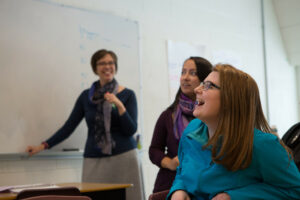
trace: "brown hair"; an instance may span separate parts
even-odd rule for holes
[[[230,171],[234,171],[247,168],[250,164],[252,160],[254,128],[258,129],[264,132],[272,134],[271,129],[263,113],[260,99],[258,86],[255,81],[250,75],[227,64],[217,64],[212,71],[219,72],[220,82],[220,99],[221,103],[220,110],[220,116],[217,129],[213,136],[209,140],[205,147],[212,145],[212,158],[214,162],[222,165]]]
[[[99,60],[108,54],[113,58],[116,70],[116,72],[118,68],[117,61],[118,59],[116,54],[112,51],[106,50],[107,49],[102,49],[97,51],[92,55],[91,60],[91,65],[94,72],[96,74],[97,65],[97,61]]]

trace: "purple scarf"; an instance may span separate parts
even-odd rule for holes
[[[112,154],[112,150],[116,144],[111,136],[110,128],[111,124],[111,118],[112,104],[105,100],[103,95],[107,92],[114,93],[112,94],[117,94],[118,88],[118,84],[117,82],[114,78],[112,81],[108,83],[103,86],[101,86],[99,81],[94,82],[89,92],[89,95],[91,102],[97,105],[96,113],[95,118],[95,139],[97,144],[99,148],[101,148],[102,153],[105,154],[111,155]]]
[[[194,118],[193,114],[194,106],[194,101],[185,96],[182,92],[179,97],[179,101],[175,111],[174,110],[173,124],[174,134],[176,139],[178,140],[180,139],[184,129],[185,129],[188,124],[190,120]]]

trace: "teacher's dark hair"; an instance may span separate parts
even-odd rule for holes
[[[198,79],[199,77],[200,82],[204,81],[204,80],[212,70],[213,66],[212,65],[209,61],[204,58],[200,57],[190,57],[183,62],[185,62],[188,60],[193,60],[196,66],[197,73]],[[173,110],[177,108],[176,107],[179,101],[179,98],[181,91],[182,93],[181,88],[180,86],[179,88],[174,101],[169,107],[170,108]]]
[[[91,65],[94,72],[96,74],[97,65],[97,61],[101,59],[108,54],[113,58],[116,70],[117,72],[118,66],[117,61],[118,59],[116,54],[112,51],[106,50],[107,49],[102,49],[97,51],[92,55],[91,60]]]

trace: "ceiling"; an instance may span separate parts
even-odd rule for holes
[[[291,65],[300,67],[300,0],[273,0],[274,9],[278,20],[282,37],[288,57]]]

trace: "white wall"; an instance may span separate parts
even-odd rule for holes
[[[276,16],[274,12],[274,8],[271,0],[264,0],[265,13],[265,17],[266,45],[267,52],[266,54],[268,82],[268,87],[269,109],[270,117],[269,121],[271,125],[276,125],[278,129],[278,133],[281,137],[294,123],[298,122],[298,109],[297,92],[296,69],[292,65],[288,63],[288,58],[284,46],[280,32],[280,28],[277,21]]]
[[[213,51],[220,50],[235,52],[240,58],[240,64],[239,68],[251,74],[256,80],[260,89],[263,106],[266,107],[265,88],[263,64],[263,57],[260,0],[229,0],[225,1],[215,0],[134,0],[65,0],[50,0],[54,2],[85,9],[107,12],[139,22],[140,32],[140,48],[142,84],[142,100],[143,104],[139,106],[143,113],[141,125],[143,132],[143,156],[142,156],[146,197],[151,193],[158,168],[149,161],[148,154],[148,148],[151,141],[154,125],[159,115],[170,103],[167,95],[169,91],[168,84],[167,52],[166,45],[167,40],[181,41],[193,44],[206,45],[205,57],[212,61]],[[295,96],[291,95],[285,98],[281,95],[283,91],[294,90],[294,81],[293,70],[286,61],[276,21],[271,4],[269,0],[266,4],[271,20],[271,24],[267,31],[269,37],[267,47],[272,52],[268,54],[268,66],[274,70],[268,69],[269,81],[277,82],[269,89],[270,100],[275,102],[270,103],[271,113],[271,123],[277,125],[280,131],[285,130],[289,123],[298,120],[294,114]],[[280,74],[283,78],[278,81]],[[284,111],[281,111],[283,107],[284,102]],[[276,60],[272,58],[276,55]]]

